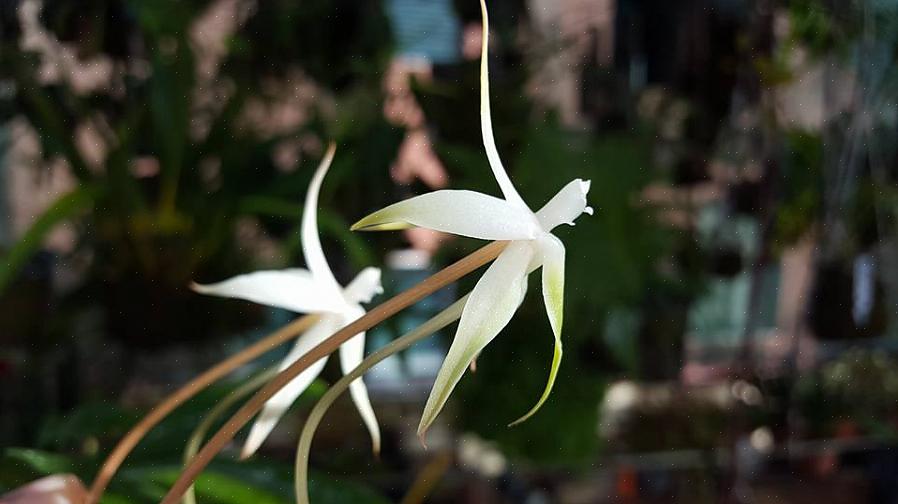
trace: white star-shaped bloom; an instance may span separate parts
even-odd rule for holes
[[[337,331],[363,315],[365,311],[360,304],[370,302],[374,295],[382,292],[380,269],[367,267],[344,288],[337,282],[325,258],[318,235],[317,218],[317,201],[321,185],[333,158],[335,149],[332,144],[311,180],[306,198],[301,227],[302,248],[307,269],[296,268],[274,271],[261,271],[237,276],[219,283],[205,285],[193,284],[193,289],[200,293],[247,300],[300,313],[317,314],[321,318],[296,340],[295,345],[280,365],[280,370],[285,369],[307,352]],[[242,457],[248,457],[256,451],[291,404],[308,387],[324,368],[327,358],[322,358],[307,368],[268,401],[255,421],[242,450]],[[375,453],[380,449],[380,430],[362,378],[350,385],[350,394],[371,436]],[[362,332],[341,345],[339,351],[340,364],[343,372],[348,373],[363,361],[366,333]]]

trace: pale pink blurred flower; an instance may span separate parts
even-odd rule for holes
[[[411,184],[415,179],[419,180],[432,189],[438,189],[446,187],[448,183],[448,176],[442,163],[433,150],[432,144],[427,134],[422,130],[408,132],[400,148],[397,158],[391,167],[391,176],[394,181],[403,184]]]
[[[63,474],[49,476],[35,481],[0,497],[0,504],[81,504],[87,497],[87,492],[83,484],[74,475]]]
[[[43,27],[39,18],[43,3],[38,0],[25,0],[20,6],[18,12],[21,29],[19,47],[24,51],[35,52],[40,56],[41,64],[38,74],[38,81],[44,84],[51,84],[66,81],[75,94],[85,94],[110,88],[114,68],[111,59],[105,56],[97,56],[87,60],[79,58],[74,48],[61,42]]]

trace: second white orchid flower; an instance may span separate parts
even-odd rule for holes
[[[542,266],[542,292],[554,338],[554,354],[545,390],[533,408],[512,424],[519,423],[534,414],[548,398],[554,383],[562,356],[561,332],[563,315],[565,247],[550,231],[562,224],[573,225],[575,219],[583,213],[593,213],[586,200],[590,182],[577,179],[568,184],[537,212],[533,212],[521,198],[508,176],[497,151],[492,129],[489,95],[488,54],[489,23],[485,2],[481,0],[483,21],[480,106],[482,137],[490,166],[505,199],[467,190],[440,190],[399,202],[365,217],[353,226],[353,230],[394,230],[418,226],[454,234],[487,240],[508,240],[509,244],[476,284],[464,308],[455,337],[429,396],[418,430],[419,436],[423,436],[443,407],[452,391],[472,361],[498,334],[509,322],[521,303],[526,291],[528,274]]]
[[[374,295],[382,292],[380,269],[366,268],[344,288],[336,280],[325,258],[318,235],[317,218],[317,201],[321,185],[333,159],[335,147],[331,145],[313,177],[307,192],[301,227],[302,249],[307,269],[289,269],[277,271],[263,271],[237,276],[219,283],[207,285],[193,284],[194,290],[204,294],[243,299],[296,312],[320,315],[320,320],[299,338],[280,366],[281,371],[332,334],[364,314],[361,304],[370,302]],[[242,451],[242,457],[248,457],[256,451],[288,408],[322,371],[327,359],[322,358],[307,368],[267,402],[252,427]],[[350,385],[350,394],[370,434],[375,453],[380,450],[380,430],[362,378]],[[340,364],[344,373],[348,373],[362,362],[365,343],[364,331],[340,346]]]

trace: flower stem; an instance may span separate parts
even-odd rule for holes
[[[311,443],[318,426],[324,415],[337,398],[349,387],[351,383],[358,379],[372,367],[388,357],[405,349],[447,326],[460,318],[463,309],[468,297],[467,295],[421,325],[373,353],[366,358],[354,369],[331,386],[311,411],[304,425],[298,444],[295,466],[295,487],[297,504],[309,504],[308,491],[308,466]]]
[[[214,423],[236,403],[263,385],[277,374],[277,367],[272,367],[259,374],[232,391],[214,407],[192,433],[185,448],[183,460],[186,466],[199,450],[203,440]],[[195,488],[192,484],[183,497],[182,504],[196,504]]]
[[[146,434],[179,406],[227,374],[248,362],[306,331],[310,326],[318,320],[317,316],[310,315],[299,318],[270,335],[214,366],[167,397],[124,436],[107,457],[94,480],[85,504],[97,504],[113,476],[129,454]]]
[[[335,333],[305,354],[275,377],[236,412],[212,437],[184,470],[161,502],[161,504],[177,504],[182,495],[207,465],[263,407],[268,400],[310,365],[338,349],[340,345],[362,331],[367,330],[436,291],[456,281],[460,278],[495,259],[507,245],[507,242],[494,242],[483,247],[405,291],[379,305],[361,317]]]

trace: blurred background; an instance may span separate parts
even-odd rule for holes
[[[453,332],[444,332],[377,366],[366,379],[387,440],[380,460],[371,455],[367,435],[349,400],[341,400],[325,419],[313,445],[312,502],[553,503],[898,503],[898,232],[898,0],[491,0],[493,113],[499,149],[523,198],[537,208],[573,177],[591,178],[594,214],[556,232],[568,246],[564,361],[551,399],[532,420],[511,429],[506,424],[526,411],[541,393],[551,359],[552,336],[536,286],[511,324],[465,377],[422,448],[414,434],[423,404]],[[402,290],[482,244],[427,232],[353,234],[348,224],[386,204],[439,187],[468,188],[498,195],[481,146],[478,111],[479,5],[473,0],[0,0],[0,493],[50,473],[74,473],[88,483],[113,444],[154,404],[187,380],[290,320],[295,315],[239,301],[198,296],[187,289],[189,281],[211,282],[258,269],[302,266],[298,230],[307,183],[329,140],[338,143],[337,157],[320,196],[320,225],[327,255],[342,282],[368,264],[383,267],[386,295]],[[305,413],[340,372],[332,364],[291,410],[253,461],[237,462],[235,444],[201,478],[197,496],[206,503],[292,503],[292,456]],[[186,438],[215,403],[258,371],[282,358],[285,348],[269,354],[187,404],[150,434],[114,479],[106,503],[156,503],[177,475]],[[474,274],[368,333],[371,350],[431,316],[473,286]]]

